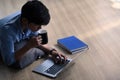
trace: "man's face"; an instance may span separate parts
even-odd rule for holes
[[[33,23],[29,23],[28,26],[30,30],[31,28],[31,31],[35,32],[36,31],[40,29],[41,29],[41,25],[38,25]]]

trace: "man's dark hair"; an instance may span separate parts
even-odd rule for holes
[[[45,5],[41,2],[37,0],[32,0],[34,1],[29,1],[23,5],[22,9],[21,10],[21,17],[24,18],[28,19],[29,23],[34,23],[40,25],[47,25],[48,24],[50,20],[50,16],[49,11]]]

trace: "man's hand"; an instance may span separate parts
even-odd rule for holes
[[[67,58],[66,56],[54,50],[54,52],[53,50],[51,54],[52,56],[52,57],[55,62],[55,63],[60,64],[61,64],[65,62]]]
[[[31,38],[30,38],[28,42],[28,46],[29,45],[32,47],[36,47],[40,45],[41,45],[42,41],[42,40],[41,36],[35,36]]]
[[[53,49],[47,45],[39,45],[41,46],[36,47],[44,51],[46,54],[51,56],[55,63],[61,64],[65,62],[67,58],[64,54],[61,53],[54,49]]]

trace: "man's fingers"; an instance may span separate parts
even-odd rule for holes
[[[67,57],[63,55],[61,55],[64,59],[65,61],[67,58]]]
[[[62,54],[61,54],[57,52],[56,52],[53,54],[53,58],[55,62],[56,63],[60,64],[65,62],[67,58],[67,57]]]
[[[57,58],[57,62],[60,63],[60,64],[65,62],[67,58],[67,57],[62,54],[58,54]]]
[[[39,36],[36,38],[39,45],[40,44],[42,43],[42,39],[41,36]]]

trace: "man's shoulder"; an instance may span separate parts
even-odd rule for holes
[[[11,14],[1,19],[0,20],[0,27],[3,26],[9,22],[14,19],[18,16],[21,15],[21,11],[17,11],[17,12]]]

